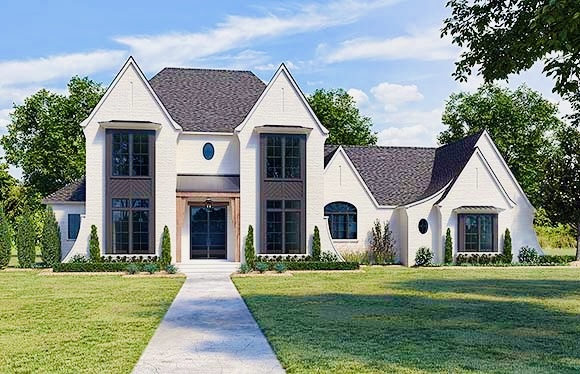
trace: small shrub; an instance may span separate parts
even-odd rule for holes
[[[283,263],[276,263],[274,266],[274,270],[278,273],[282,273],[286,272],[287,268],[285,264]]]
[[[144,266],[151,264],[155,265],[156,269],[159,269],[159,264],[150,262],[104,262],[102,263],[86,262],[80,263],[58,263],[53,266],[53,271],[56,272],[123,272],[127,271],[127,266],[130,264],[136,265],[139,271],[145,271]]]
[[[507,263],[511,263],[513,258],[512,249],[512,244],[511,235],[509,229],[506,229],[504,234],[503,253],[504,259]]]
[[[79,254],[75,254],[71,259],[69,263],[88,263],[89,261],[89,259],[85,257],[86,256]]]
[[[244,248],[245,256],[245,261],[251,269],[255,266],[256,256],[254,245],[254,239],[253,228],[250,224],[248,228],[248,233],[246,237],[245,244],[245,250]]]
[[[415,266],[428,266],[432,264],[433,256],[433,254],[430,248],[426,247],[423,246],[418,249],[416,253],[415,260]]]
[[[171,242],[169,230],[167,226],[164,226],[163,234],[162,239],[162,246],[160,263],[162,267],[166,267],[171,264],[172,259],[171,256]]]
[[[519,253],[518,255],[518,259],[520,263],[533,264],[537,263],[539,261],[538,257],[539,257],[538,253],[536,249],[528,246],[526,246],[521,248]]]
[[[150,273],[148,274],[153,274],[160,270],[159,269],[157,265],[158,264],[149,263],[145,265],[144,264],[143,269],[144,271]]]
[[[44,262],[51,266],[61,260],[61,239],[60,230],[53,211],[50,206],[47,206],[43,216],[43,227],[41,241],[41,255]]]
[[[389,263],[393,263],[395,258],[395,241],[388,221],[383,224],[377,219],[374,223],[374,225],[371,231],[370,252],[370,264],[378,263],[381,264]]]
[[[447,265],[453,263],[453,248],[452,250],[453,245],[452,240],[450,228],[447,228],[445,242],[445,250],[444,261]]]
[[[99,263],[101,260],[101,252],[99,240],[97,232],[97,228],[95,225],[91,225],[91,230],[89,242],[89,249],[90,261],[92,262]]]
[[[359,269],[359,264],[356,262],[332,262],[298,261],[290,262],[286,261],[282,263],[286,266],[287,270],[355,270]]]
[[[8,266],[10,259],[13,240],[12,236],[12,232],[9,221],[4,212],[2,204],[0,202],[0,270]]]
[[[129,264],[128,266],[127,264],[126,271],[127,273],[133,275],[139,273],[139,267],[135,264]]]
[[[239,272],[244,274],[246,273],[250,273],[252,270],[252,268],[246,263],[242,263],[240,266]]]
[[[320,260],[321,252],[321,246],[320,235],[319,230],[317,226],[314,227],[314,232],[312,246],[312,258],[316,261]]]
[[[32,268],[35,262],[36,246],[36,229],[31,212],[28,208],[25,208],[17,223],[17,229],[16,242],[19,266],[22,268]]]
[[[576,257],[572,255],[544,255],[538,257],[538,261],[536,261],[540,264],[552,264],[565,265],[576,260]]]
[[[171,264],[167,265],[166,265],[164,269],[168,274],[176,274],[178,270],[177,267]]]
[[[255,266],[256,270],[260,272],[260,273],[264,273],[265,272],[269,269],[269,265],[267,263],[263,262],[257,262]]]
[[[324,262],[336,262],[338,261],[338,257],[333,253],[327,252],[323,252],[320,257],[319,261]],[[315,258],[314,261],[317,261]]]

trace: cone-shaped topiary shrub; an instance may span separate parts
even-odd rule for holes
[[[445,254],[444,263],[445,263],[449,264],[453,262],[452,238],[450,229],[448,228],[446,232],[445,245],[445,251],[444,256]]]
[[[250,224],[248,230],[248,232],[245,242],[245,248],[244,250],[245,254],[245,258],[246,264],[248,264],[253,270],[255,263],[255,257],[256,257],[254,245],[254,239],[253,228]]]
[[[25,207],[17,222],[16,237],[16,242],[19,267],[24,268],[31,268],[35,264],[36,246],[36,229],[31,212],[28,207]]]
[[[321,256],[321,246],[320,235],[319,230],[317,226],[314,227],[314,232],[312,246],[312,257],[314,261],[319,261]]]
[[[171,243],[169,230],[167,226],[165,226],[164,229],[162,239],[162,246],[160,262],[162,268],[164,268],[169,265],[170,265],[172,260],[171,255]]]
[[[41,240],[41,254],[43,262],[51,266],[61,261],[61,243],[60,230],[53,211],[48,205],[43,215],[43,228]]]
[[[506,228],[504,236],[503,253],[504,261],[507,263],[511,263],[513,259],[511,234],[508,228],[507,230]]]
[[[11,255],[12,241],[13,240],[11,228],[8,220],[4,212],[2,204],[0,204],[0,269],[7,267],[9,263]]]
[[[90,261],[96,263],[101,262],[101,253],[99,240],[97,232],[97,227],[94,225],[91,226],[91,231],[89,241],[89,249]]]

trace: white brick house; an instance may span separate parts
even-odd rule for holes
[[[453,235],[454,253],[500,252],[506,227],[512,231],[514,256],[524,244],[539,248],[532,224],[534,210],[487,133],[481,133],[441,148],[324,146],[329,132],[319,122],[286,67],[282,64],[267,85],[249,71],[166,68],[148,81],[131,57],[122,68],[91,115],[81,124],[86,138],[86,177],[46,197],[44,202],[53,207],[62,231],[63,261],[88,253],[88,239],[91,225],[96,225],[104,256],[154,256],[160,254],[162,230],[166,225],[171,232],[173,262],[183,265],[213,258],[233,262],[243,261],[245,236],[250,225],[254,226],[255,246],[259,255],[309,255],[315,226],[320,228],[323,251],[337,253],[368,250],[370,230],[375,219],[389,220],[397,245],[397,257],[404,264],[413,266],[416,250],[422,246],[431,247],[438,262],[442,260],[445,231],[449,228]]]

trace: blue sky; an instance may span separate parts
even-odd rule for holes
[[[405,145],[432,146],[436,144],[436,136],[443,128],[440,119],[446,99],[451,92],[473,90],[482,82],[477,76],[462,84],[454,81],[451,75],[460,50],[438,36],[443,20],[449,13],[444,0],[296,1],[154,1],[90,1],[57,0],[51,1],[4,1],[0,6],[3,21],[0,25],[0,134],[5,133],[13,103],[19,104],[27,96],[43,87],[63,93],[70,76],[81,75],[108,85],[127,57],[132,54],[149,78],[165,66],[250,69],[267,82],[279,64],[285,62],[306,94],[318,88],[345,88],[355,97],[362,112],[371,117],[381,145]],[[551,92],[552,82],[542,75],[540,64],[512,80],[508,84],[515,87],[523,81],[556,103],[561,99]],[[561,103],[562,114],[571,110],[566,103]]]

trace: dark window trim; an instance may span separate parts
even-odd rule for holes
[[[344,201],[335,201],[325,205],[324,210],[324,215],[328,217],[329,231],[330,229],[332,239],[337,240],[356,240],[358,237],[358,211],[355,205]],[[346,216],[344,221],[345,227],[344,231],[347,237],[341,238],[333,236],[332,227],[334,222],[332,221],[338,216]],[[327,211],[328,207],[334,204],[345,204],[353,208],[355,211],[343,211],[331,212]],[[355,228],[354,233],[354,237],[350,237],[349,220],[349,216],[354,216]]]
[[[80,223],[81,219],[80,214],[68,214],[67,219],[68,234],[67,237],[68,240],[75,240],[78,238],[78,234],[80,229]],[[76,230],[76,233],[72,233],[71,230],[71,217],[74,217],[72,216],[78,217],[78,226]]]
[[[156,132],[152,130],[114,129],[106,129],[106,158],[105,173],[106,177],[105,208],[105,226],[106,236],[104,239],[104,253],[108,255],[153,255],[157,253],[155,245],[155,223],[156,219],[155,198],[155,189],[156,185],[155,170],[155,164],[156,158],[155,154]],[[112,208],[112,199],[135,199],[144,198],[149,199],[149,243],[150,247],[148,253],[140,252],[133,252],[130,247],[128,253],[124,253],[114,252],[112,247],[113,239],[113,215],[112,210],[118,210]],[[150,135],[149,144],[149,176],[112,176],[112,133],[144,133]],[[132,196],[131,192],[133,184],[143,180],[151,180],[151,190],[147,196]],[[120,182],[125,184],[126,193],[113,196],[111,189],[111,185],[112,181]],[[133,228],[130,220],[130,230]],[[132,239],[130,234],[130,241]]]
[[[465,253],[498,253],[498,218],[498,214],[493,214],[487,213],[483,214],[479,213],[463,213],[457,214],[458,220],[458,252]],[[478,251],[470,250],[465,249],[465,216],[477,216],[478,224]],[[492,246],[491,250],[481,250],[481,227],[479,221],[479,217],[486,216],[491,217],[492,221]]]

